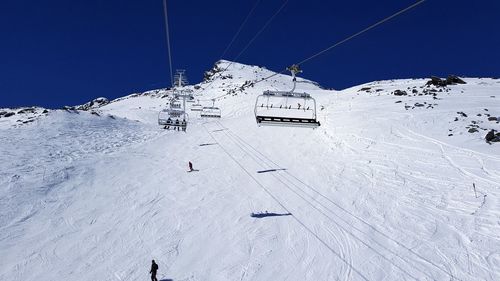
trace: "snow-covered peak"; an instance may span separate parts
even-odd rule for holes
[[[264,67],[259,66],[247,65],[235,62],[224,60],[220,60],[209,70],[205,72],[203,83],[199,85],[214,83],[218,80],[229,80],[227,82],[223,81],[217,84],[219,87],[226,86],[248,85],[256,82],[265,84],[268,87],[275,87],[281,90],[288,90],[293,87],[292,78],[288,72],[278,73],[271,71]],[[319,83],[298,77],[297,79],[298,89],[320,89]],[[267,80],[260,82],[268,77],[272,77]]]

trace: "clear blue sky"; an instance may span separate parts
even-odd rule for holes
[[[161,0],[43,0],[2,0],[0,11],[0,107],[38,105],[52,108],[83,103],[99,96],[114,98],[134,92],[169,86],[168,62]],[[324,86],[339,89],[362,83],[381,79],[441,76],[452,74],[489,77],[500,76],[500,0],[467,1],[463,0],[428,0],[424,4],[381,26],[303,65],[303,77],[317,81]],[[384,1],[362,0],[338,1],[310,0],[289,0],[286,6],[268,27],[238,60],[243,63],[264,66],[272,70],[279,71],[415,2],[414,0],[388,0]],[[245,17],[257,0],[222,0],[218,1],[168,0],[173,58],[173,67],[187,69],[190,82],[202,81],[203,71],[208,69],[218,60]],[[285,0],[262,0],[233,46],[224,58],[233,59]]]

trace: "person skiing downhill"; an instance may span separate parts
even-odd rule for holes
[[[158,266],[155,262],[155,260],[152,260],[151,271],[150,269],[151,279],[153,281],[158,281],[156,277],[157,272],[158,268]]]
[[[189,161],[188,165],[189,167],[190,172],[193,171],[193,166],[191,162]]]

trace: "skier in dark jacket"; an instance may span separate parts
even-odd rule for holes
[[[155,260],[152,260],[151,271],[150,269],[151,279],[153,281],[158,281],[156,277],[157,272],[158,268],[158,266],[155,262]]]
[[[191,162],[189,160],[188,167],[189,165],[189,170],[192,171],[193,171],[193,166]]]

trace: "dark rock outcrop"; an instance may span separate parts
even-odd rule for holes
[[[487,133],[485,137],[485,141],[488,143],[493,142],[500,142],[500,133],[497,132],[493,129]]]
[[[447,85],[464,84],[466,84],[466,82],[457,76],[453,75],[449,75],[446,80]]]
[[[392,94],[396,95],[397,96],[406,96],[407,94],[407,92],[405,91],[399,90],[395,90]]]
[[[466,84],[466,82],[457,76],[453,75],[449,75],[446,79],[442,79],[438,77],[434,76],[431,77],[431,81],[430,79],[426,84],[426,86],[430,86],[432,85],[438,87],[445,87],[449,85],[464,84]]]
[[[78,110],[88,111],[89,110],[98,108],[103,106],[109,104],[109,100],[108,99],[103,97],[99,97],[89,102],[79,106],[76,106],[75,109]]]
[[[20,114],[35,113],[36,111],[36,109],[34,108],[25,108],[21,110],[16,113]]]

